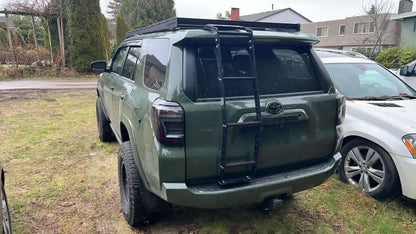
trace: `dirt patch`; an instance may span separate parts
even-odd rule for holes
[[[51,102],[56,101],[50,97],[51,94],[66,93],[72,92],[77,91],[75,92],[84,93],[82,92],[88,93],[93,92],[90,90],[86,91],[88,90],[83,91],[66,89],[59,90],[59,89],[50,90],[42,89],[23,89],[19,90],[8,90],[0,91],[0,103],[3,102],[12,100],[31,99],[44,99],[47,101]]]

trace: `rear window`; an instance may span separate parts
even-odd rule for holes
[[[318,78],[313,68],[308,47],[294,47],[270,45],[260,45],[255,45],[255,49],[258,81],[260,95],[266,95],[317,91],[321,90],[320,83]],[[194,96],[197,98],[211,98],[220,97],[218,82],[217,64],[214,46],[194,46],[189,48],[191,56],[187,56],[191,61],[187,61],[187,66],[191,66],[196,72],[188,72],[188,76],[193,76],[196,91]],[[251,68],[248,47],[244,46],[232,46],[222,45],[223,73],[224,77],[236,77],[255,76]],[[242,80],[236,81],[224,80],[225,92],[228,97],[248,96],[253,94],[253,88],[252,81],[248,80]]]

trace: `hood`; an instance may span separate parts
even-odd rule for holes
[[[414,100],[408,100],[386,101],[347,101],[347,105],[346,114],[351,115],[356,118],[362,119],[366,121],[370,121],[374,124],[377,124],[381,126],[386,125],[391,125],[399,129],[402,129],[407,132],[416,132],[416,99]]]

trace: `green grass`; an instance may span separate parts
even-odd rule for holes
[[[257,209],[256,205],[250,205],[215,211],[180,207],[175,207],[173,214],[154,225],[139,229],[131,229],[123,218],[119,198],[117,171],[117,161],[118,143],[106,144],[99,142],[96,131],[95,112],[95,91],[85,91],[72,93],[52,94],[32,99],[16,99],[0,103],[0,158],[6,171],[6,186],[12,218],[12,223],[15,233],[46,233],[57,232],[62,233],[111,232],[128,233],[137,231],[159,233],[196,233],[301,233],[305,232],[320,233],[356,233],[416,233],[416,205],[399,198],[380,202],[367,197],[354,188],[343,184],[335,175],[322,185],[310,190],[295,194],[292,198],[285,201],[283,207],[273,212],[265,213]]]

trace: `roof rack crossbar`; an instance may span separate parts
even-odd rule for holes
[[[233,27],[235,30],[237,26],[242,28],[240,29],[249,28],[253,30],[272,31],[293,32],[300,32],[300,24],[273,23],[259,22],[242,21],[220,20],[204,19],[188,18],[184,18],[174,17],[139,29],[137,29],[126,33],[126,38],[132,37],[132,36],[150,33],[158,32],[171,31],[181,29],[204,29],[206,25],[215,25],[216,27],[229,28]]]

